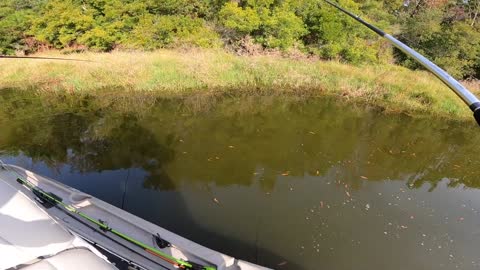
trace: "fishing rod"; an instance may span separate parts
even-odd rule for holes
[[[11,59],[26,59],[45,60],[53,60],[70,61],[89,62],[94,62],[90,60],[76,59],[66,58],[48,57],[44,57],[26,56],[14,56],[4,55],[0,55],[0,58]]]
[[[63,199],[52,193],[48,193],[36,186],[28,180],[23,178],[15,171],[14,172],[17,176],[16,181],[20,184],[26,187],[36,196],[40,198],[40,199],[58,207],[63,210],[65,210],[69,213],[76,215],[93,224],[98,226],[104,232],[110,232],[119,237],[143,249],[148,253],[160,258],[166,262],[171,264],[177,268],[189,270],[216,270],[216,268],[211,266],[203,266],[189,261],[185,261],[181,259],[178,259],[155,248],[131,237],[109,226],[103,221],[99,219],[98,220],[78,210],[73,207],[62,202]],[[1,160],[0,165],[8,171],[12,173]]]
[[[461,98],[464,102],[471,110],[476,121],[480,126],[480,100],[472,93],[445,71],[429,60],[397,39],[378,28],[368,23],[358,16],[335,3],[328,0],[323,0],[326,2],[354,19],[370,29],[380,36],[385,38],[397,48],[420,63],[424,67],[435,75]]]

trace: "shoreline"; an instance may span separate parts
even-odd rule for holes
[[[471,119],[471,112],[454,93],[433,75],[424,71],[413,71],[394,65],[371,65],[357,66],[331,61],[286,58],[278,56],[238,56],[217,50],[188,50],[190,51],[166,50],[147,52],[81,53],[68,55],[68,58],[92,60],[94,62],[73,62],[42,60],[10,59],[0,59],[0,90],[9,89],[33,91],[38,94],[79,94],[100,95],[105,91],[115,95],[123,93],[130,97],[134,93],[143,93],[157,97],[191,99],[193,102],[210,97],[271,95],[276,96],[291,96],[303,98],[314,98],[324,96],[332,96],[337,99],[379,107],[386,112],[403,113],[413,116],[432,116],[460,120]],[[35,56],[66,57],[58,52],[48,52]],[[475,93],[480,92],[479,88],[471,90]]]

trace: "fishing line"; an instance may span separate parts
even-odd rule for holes
[[[0,55],[0,58],[11,59],[25,59],[44,60],[52,60],[69,61],[88,62],[93,62],[95,61],[80,59],[63,58],[51,57],[44,57],[26,56],[14,56],[4,55]]]

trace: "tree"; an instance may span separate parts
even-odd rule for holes
[[[246,35],[251,33],[256,30],[258,30],[262,22],[259,16],[256,11],[251,7],[247,7],[241,8],[236,2],[230,2],[225,4],[219,13],[219,18],[224,27],[235,32],[239,35]]]
[[[39,4],[39,1],[31,0],[21,0],[17,1],[13,0],[5,0],[0,3],[0,54],[12,54],[16,51],[22,51],[26,50],[26,38],[28,37],[27,32],[31,25],[31,18]]]
[[[428,7],[418,8],[416,12],[406,17],[405,22],[401,30],[400,39],[429,58],[452,75],[458,78],[465,78],[478,75],[478,67],[480,63],[480,31],[472,25],[469,16],[465,16],[466,7],[469,7],[463,3],[452,3],[436,7]],[[411,68],[418,68],[419,66],[415,61],[397,52],[398,60],[404,65]]]
[[[266,18],[264,27],[265,29],[263,43],[266,47],[272,48],[276,48],[287,49],[291,47],[297,43],[302,36],[308,33],[301,18],[297,17],[293,12],[289,11],[284,7],[279,7],[274,9],[270,16]]]
[[[191,18],[183,16],[171,15],[153,15],[149,14],[142,17],[139,22],[134,28],[128,39],[127,43],[134,47],[138,48],[153,49],[169,47],[177,47],[182,45],[186,45],[202,47],[218,47],[220,44],[218,34],[208,27],[203,19],[197,18]]]
[[[250,42],[255,43],[254,49],[279,49],[285,51],[295,47],[308,54],[316,55],[324,59],[334,59],[356,64],[367,62],[393,62],[393,57],[401,64],[410,68],[419,68],[418,64],[398,51],[392,51],[391,47],[376,35],[350,18],[341,14],[323,1],[313,0],[2,0],[0,4],[0,53],[7,54],[35,51],[38,45],[59,49],[69,48],[108,51],[118,48],[153,49],[187,46],[206,47],[218,47],[225,43],[234,48],[244,48]],[[341,5],[383,29],[393,33],[403,41],[459,78],[480,77],[480,22],[480,0],[337,0]]]
[[[63,48],[77,45],[79,44],[78,40],[88,31],[95,27],[95,22],[93,16],[93,11],[84,7],[77,5],[73,0],[49,0],[38,17],[34,17],[30,33],[34,35],[39,41],[47,43],[56,48]]]
[[[303,37],[304,44],[310,52],[317,54],[326,59],[339,59],[354,63],[358,63],[366,61],[375,62],[378,60],[378,38],[367,29],[363,27],[350,18],[337,13],[332,7],[324,3],[320,4],[312,0],[303,0],[297,4],[297,11],[299,15],[305,23],[309,34]],[[339,3],[353,12],[359,14],[360,12],[358,4],[350,0],[344,0]]]
[[[253,36],[257,42],[268,48],[277,48],[286,49],[293,46],[295,43],[299,42],[301,37],[307,33],[307,31],[301,18],[297,16],[289,2],[277,3],[271,0],[248,0],[239,4],[235,2],[226,3],[220,11],[219,16],[220,22],[226,29],[230,30],[230,37],[239,38],[249,35]]]

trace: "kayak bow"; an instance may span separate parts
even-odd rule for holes
[[[146,252],[155,256],[172,265],[177,268],[188,270],[216,270],[216,267],[200,265],[196,263],[176,258],[163,252],[156,248],[135,239],[111,227],[101,220],[92,217],[78,210],[72,206],[63,203],[63,199],[55,194],[48,192],[46,192],[23,177],[15,171],[10,169],[0,160],[0,166],[15,176],[18,183],[24,186],[39,198],[39,199],[57,207],[62,210],[75,215],[92,224],[99,227],[105,234],[109,232],[141,248]]]

